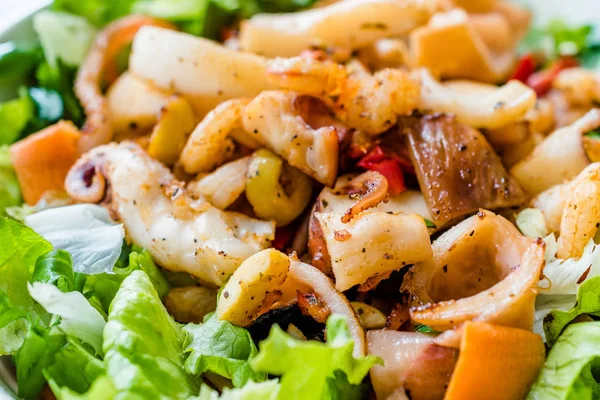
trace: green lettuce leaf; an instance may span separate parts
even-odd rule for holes
[[[553,346],[561,334],[564,328],[579,315],[586,314],[600,316],[600,276],[595,276],[584,281],[579,288],[576,301],[575,306],[568,311],[554,310],[547,314],[544,320],[544,331],[547,342],[549,346]]]
[[[185,350],[190,353],[185,364],[186,371],[194,375],[199,375],[206,372],[211,372],[232,380],[234,387],[242,387],[250,380],[257,382],[264,381],[267,377],[265,373],[255,373],[250,367],[248,360],[258,353],[255,345],[248,331],[242,327],[238,327],[226,321],[220,321],[214,313],[206,316],[202,324],[188,324],[185,328],[192,336],[192,341]]]
[[[147,250],[138,246],[134,245],[129,255],[129,264],[127,267],[120,269],[114,269],[115,272],[123,276],[127,276],[132,272],[136,270],[140,270],[144,271],[151,281],[160,298],[167,295],[170,289],[170,285],[154,262],[152,256]]]
[[[56,329],[46,329],[36,324],[31,324],[28,330],[24,341],[15,356],[16,371],[18,386],[18,393],[19,397],[27,399],[36,399],[39,395],[46,382],[43,372],[44,368],[49,364],[57,351],[66,344],[66,338],[64,334]]]
[[[81,394],[86,393],[97,379],[105,374],[105,370],[103,362],[89,353],[72,338],[68,338],[66,345],[59,349],[53,357],[53,361],[45,367],[43,373],[55,394],[65,392],[73,394]]]
[[[105,376],[101,376],[93,382],[90,388],[87,392],[80,394],[67,387],[62,387],[51,380],[49,380],[49,384],[54,394],[58,400],[112,400],[115,398],[116,392],[111,380]]]
[[[593,399],[600,398],[600,385],[594,378],[594,373],[600,365],[600,322],[585,322],[568,326],[552,348],[537,380],[533,386],[527,398],[531,400],[550,400]]]
[[[187,374],[184,369],[184,349],[188,340],[188,335],[170,316],[160,300],[156,291],[147,275],[139,270],[131,273],[123,282],[110,307],[108,322],[104,331],[104,339],[105,363],[108,375],[116,388],[118,398],[183,398],[198,393],[197,381]]]
[[[25,78],[29,77],[39,63],[43,60],[43,55],[40,44],[37,42],[7,42],[0,44],[0,84],[5,85],[9,85],[14,82],[21,81]]]
[[[32,310],[34,303],[27,290],[27,284],[30,280],[34,270],[36,261],[38,257],[52,250],[52,245],[28,227],[16,221],[4,217],[0,217],[0,259],[0,290],[3,291],[14,306],[20,307],[25,310]]]
[[[67,13],[45,10],[35,14],[33,21],[33,26],[40,40],[46,60],[51,67],[57,67],[57,60],[62,60],[66,65],[78,67],[86,57],[88,50],[94,39],[96,32],[95,28],[85,19],[81,17]]]
[[[20,188],[18,180],[13,168],[10,156],[10,150],[8,146],[0,146],[0,216],[4,215],[7,208],[20,205],[22,201]]]
[[[217,392],[206,385],[202,385],[198,399],[199,400],[277,400],[280,386],[277,380],[269,380],[263,382],[257,383],[250,381],[241,388],[236,388],[232,389],[228,388],[224,388],[222,394],[219,396],[218,392]]]
[[[11,144],[18,140],[28,123],[35,115],[34,103],[28,95],[26,90],[20,92],[19,98],[5,102],[0,104],[0,145]]]
[[[55,286],[63,292],[71,292],[75,287],[72,258],[69,252],[62,250],[53,250],[41,256],[36,261],[35,268],[30,282],[48,283]]]
[[[371,367],[380,361],[378,357],[369,356],[358,358],[353,357],[354,344],[347,327],[344,317],[334,314],[328,318],[326,327],[327,337],[327,343],[298,340],[286,333],[278,326],[273,327],[268,338],[260,343],[258,355],[251,360],[250,364],[253,370],[281,376],[281,388],[278,399],[307,399],[340,398],[330,390],[337,387],[327,380],[336,379],[335,371],[340,371],[344,373],[349,384],[359,386]]]

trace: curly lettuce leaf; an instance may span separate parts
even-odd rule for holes
[[[0,145],[12,144],[20,138],[22,133],[30,120],[35,117],[35,108],[33,102],[26,91],[21,91],[20,96],[16,99],[5,102],[0,104]]]
[[[90,304],[80,292],[75,291],[67,293],[62,292],[54,285],[47,283],[34,282],[28,286],[29,293],[47,312],[61,318],[59,323],[54,325],[68,335],[75,337],[90,345],[98,355],[102,355],[103,330],[106,324],[102,315],[93,307]]]
[[[43,373],[50,386],[59,399],[64,396],[59,395],[62,393],[69,395],[76,395],[85,393],[90,390],[96,380],[104,378],[105,370],[103,362],[89,353],[80,345],[75,340],[68,338],[66,345],[61,348],[54,356],[52,362],[45,367]]]
[[[600,385],[594,377],[594,372],[600,365],[600,322],[587,322],[570,325],[559,338],[549,353],[547,360],[537,380],[533,386],[527,398],[531,400],[543,400],[591,399],[600,398]]]
[[[0,84],[5,85],[9,85],[15,82],[20,82],[31,75],[36,66],[43,60],[43,54],[39,42],[15,41],[0,43]]]
[[[154,262],[154,261],[150,253],[145,249],[135,245],[132,248],[128,258],[128,266],[121,269],[114,269],[115,273],[125,276],[136,270],[140,270],[144,271],[151,281],[158,294],[161,298],[167,295],[170,289],[170,285]]]
[[[258,353],[255,345],[248,331],[242,327],[238,327],[226,321],[220,321],[214,313],[207,316],[202,324],[187,324],[185,330],[191,334],[192,340],[185,351],[190,353],[185,364],[186,371],[194,375],[199,375],[206,372],[211,372],[232,380],[234,387],[242,387],[250,380],[257,382],[266,380],[266,373],[255,373],[250,367],[248,360]]]
[[[196,380],[184,371],[184,349],[188,340],[188,335],[169,315],[147,275],[141,271],[133,271],[123,282],[110,307],[108,322],[104,331],[104,341],[105,363],[108,375],[114,384],[118,398],[184,398],[199,392]]]
[[[116,392],[111,380],[105,376],[99,376],[91,385],[88,391],[83,393],[79,393],[65,386],[60,386],[49,378],[48,382],[51,389],[57,400],[112,400],[115,398]]]
[[[553,346],[566,326],[577,317],[584,314],[592,315],[600,317],[600,275],[584,281],[579,288],[575,305],[569,311],[555,310],[551,311],[544,319],[544,332],[548,345]]]
[[[10,156],[10,148],[7,146],[0,146],[0,215],[4,215],[6,213],[6,209],[10,207],[15,207],[21,204],[22,201],[20,188],[18,179],[13,168]]]
[[[263,382],[257,383],[250,381],[241,388],[224,388],[221,395],[217,392],[206,385],[202,386],[197,400],[276,400],[278,397],[280,386],[277,380],[269,380]]]
[[[122,244],[124,239],[124,231],[123,226],[112,221],[106,209],[98,205],[86,204],[73,205],[48,209],[30,215],[25,218],[25,223],[41,235],[52,244],[54,248],[66,250],[70,253],[73,259],[73,268],[75,272],[90,274],[97,274],[105,272],[111,273],[113,268],[121,253]]]
[[[333,315],[327,319],[327,343],[299,340],[286,333],[278,325],[272,328],[268,338],[259,344],[259,354],[249,362],[253,370],[281,376],[281,386],[278,399],[307,399],[339,398],[338,394],[331,392],[338,386],[330,381],[339,377],[334,373],[339,370],[344,373],[348,383],[355,386],[355,390],[360,390],[360,384],[372,366],[381,361],[378,357],[369,356],[358,358],[353,358],[354,343],[348,330],[346,322],[343,316]]]

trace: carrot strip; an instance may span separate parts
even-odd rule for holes
[[[13,165],[19,181],[23,197],[26,203],[32,205],[38,202],[45,192],[55,190],[64,190],[64,182],[68,172],[71,167],[79,157],[78,142],[81,135],[79,131],[71,122],[61,121],[12,145],[10,151]]]
[[[444,400],[467,400],[471,399],[502,400],[518,400],[524,398],[535,380],[545,361],[545,351],[542,339],[539,335],[521,329],[479,322],[467,322],[464,326],[459,358],[447,391]]]

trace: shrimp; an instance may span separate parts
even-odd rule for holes
[[[118,20],[110,24],[101,32],[97,36],[87,56],[79,70],[74,85],[74,90],[85,111],[87,117],[79,144],[81,151],[85,152],[96,146],[107,143],[112,139],[114,135],[108,102],[102,92],[101,85],[103,81],[110,84],[119,76],[116,65],[116,59],[119,54],[133,39],[141,27],[150,25],[171,29],[176,29],[172,24],[146,16],[133,15]]]
[[[594,236],[600,226],[600,162],[596,162],[586,167],[577,177],[572,184],[570,197],[563,213],[560,226],[560,236],[558,240],[558,244],[557,257],[563,259],[581,256],[586,245]]]
[[[73,166],[66,179],[65,185],[67,192],[74,200],[101,203],[110,210],[113,216],[122,222],[130,239],[135,243],[147,249],[161,266],[170,270],[187,272],[206,282],[220,287],[245,259],[269,246],[274,237],[275,224],[271,221],[261,221],[238,213],[219,210],[202,198],[194,198],[164,165],[150,157],[136,144],[126,141],[119,144],[111,144],[98,147],[86,154]]]
[[[419,83],[411,78],[408,73],[395,69],[384,69],[373,74],[353,68],[348,68],[329,61],[320,61],[304,57],[295,57],[287,59],[278,58],[271,61],[267,73],[270,80],[281,88],[302,94],[320,98],[331,108],[335,116],[349,127],[360,130],[370,135],[378,135],[392,127],[397,121],[399,115],[406,115],[418,108],[420,93]]]
[[[241,125],[241,116],[245,106],[249,100],[245,99],[234,99],[223,102],[219,105],[205,116],[205,117],[196,127],[189,138],[180,157],[181,163],[187,173],[207,172],[212,170],[221,164],[230,157],[235,147],[233,141],[228,137],[232,132]]]
[[[324,184],[332,186],[336,178],[338,166],[338,141],[337,130],[332,121],[330,125],[314,128],[307,123],[301,112],[303,97],[292,92],[274,91],[264,91],[250,102],[244,110],[242,118],[243,126],[246,132],[251,132],[254,137],[287,161],[291,165]]]

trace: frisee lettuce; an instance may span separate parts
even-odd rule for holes
[[[559,338],[552,348],[537,380],[532,387],[527,400],[543,400],[591,399],[600,398],[600,385],[594,377],[594,370],[600,366],[600,322],[587,322],[570,325]]]
[[[278,395],[278,399],[310,399],[339,398],[337,391],[340,386],[331,381],[341,378],[337,371],[343,373],[349,385],[344,385],[344,390],[353,393],[361,392],[360,384],[373,365],[382,362],[379,358],[372,356],[357,358],[353,356],[354,343],[350,335],[345,318],[334,314],[329,317],[326,324],[327,343],[295,339],[276,325],[272,328],[268,338],[259,344],[259,353],[250,361],[250,365],[253,370],[270,374],[281,376],[281,387]]]
[[[215,313],[206,316],[202,324],[187,324],[185,330],[192,335],[192,340],[185,351],[190,353],[185,364],[186,371],[194,375],[199,375],[206,372],[210,372],[232,380],[234,387],[242,387],[249,381],[260,382],[266,379],[266,374],[254,372],[247,361],[258,353],[255,345],[249,333],[246,329],[234,325],[229,322],[219,320]]]

